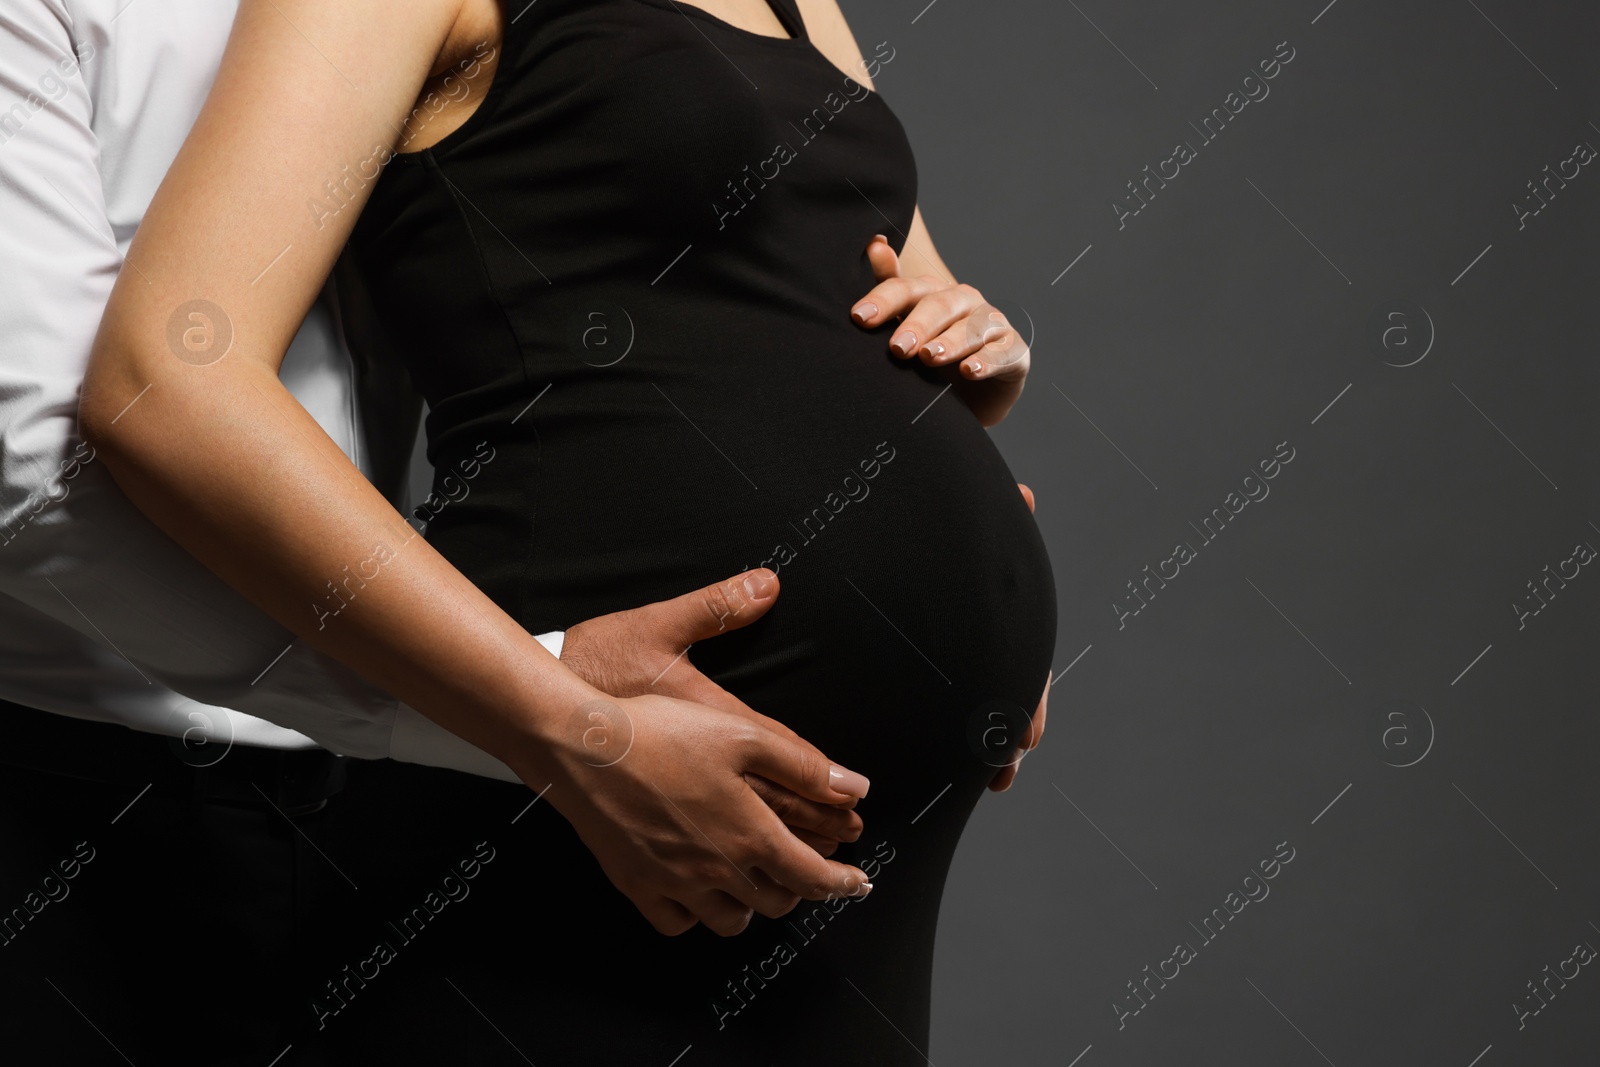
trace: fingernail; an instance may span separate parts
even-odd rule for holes
[[[868,779],[860,774],[835,765],[830,765],[830,786],[837,792],[861,798],[866,796],[870,784]]]
[[[852,316],[858,323],[863,324],[873,316],[877,314],[878,309],[875,303],[869,301],[857,305],[852,311]]]
[[[964,365],[966,370],[971,374],[976,375],[981,373],[983,369],[983,365],[981,361],[975,359],[969,361]]]
[[[873,888],[873,884],[866,881],[861,881],[851,895],[856,895],[863,896],[869,894]]]
[[[945,346],[940,342],[936,341],[929,344],[926,349],[931,356],[936,358],[943,355],[945,351]]]
[[[887,244],[888,242],[887,237],[882,234],[874,234],[874,240]]]
[[[764,569],[753,572],[745,577],[742,584],[747,595],[752,599],[764,599],[769,593],[772,587],[773,573]]]
[[[893,336],[889,346],[894,349],[902,356],[910,355],[915,347],[916,341],[914,333],[908,330],[904,330]]]

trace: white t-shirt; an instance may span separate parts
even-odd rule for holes
[[[0,698],[48,711],[175,736],[199,733],[213,742],[297,749],[319,744],[335,752],[366,758],[390,757],[516,781],[505,766],[291,635],[190,557],[128,502],[76,433],[77,398],[95,333],[134,231],[201,108],[224,50],[237,0],[6,0],[0,10]],[[360,469],[371,475],[374,458],[364,454],[350,357],[337,326],[337,306],[326,290],[305,321],[282,363],[281,380]],[[561,634],[538,638],[559,656]]]

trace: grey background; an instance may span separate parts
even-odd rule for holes
[[[1578,1064],[1598,1061],[1600,969],[1586,967],[1520,1030],[1514,1004],[1583,940],[1600,947],[1594,652],[1600,579],[1588,566],[1520,631],[1512,603],[1582,540],[1600,547],[1592,427],[1599,166],[1587,167],[1521,230],[1512,203],[1582,140],[1598,146],[1593,5],[1439,2],[1008,3],[845,3],[863,50],[888,40],[897,56],[876,79],[918,151],[923,214],[956,275],[1035,323],[1034,368],[1025,398],[996,435],[1017,477],[1033,487],[1058,581],[1060,635],[1048,733],[1009,794],[988,796],[972,818],[946,892],[938,944],[932,1064],[1107,1064]],[[1296,56],[1209,146],[1190,130],[1284,40]],[[1296,858],[1208,945],[1190,930],[1284,840]],[[1190,530],[1284,440],[1296,456],[1210,545]],[[1120,231],[1110,203],[1184,139],[1198,156]],[[1198,556],[1121,630],[1112,604],[1182,539]],[[1184,939],[1197,957],[1120,1029],[1115,1004]],[[1368,334],[1375,312],[1412,307],[1388,351]]]

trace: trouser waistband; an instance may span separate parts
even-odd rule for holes
[[[271,804],[289,816],[320,810],[345,785],[345,758],[320,748],[278,749],[213,741],[198,745],[186,744],[183,739],[133,730],[117,724],[78,719],[0,701],[0,764],[47,774],[111,784],[199,801],[249,807]]]

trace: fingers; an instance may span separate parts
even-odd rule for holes
[[[840,842],[801,828],[790,826],[790,832],[805,844],[810,847],[821,856],[825,858],[831,857],[838,849]]]
[[[870,782],[865,776],[829,762],[820,751],[797,736],[785,736],[758,723],[752,723],[744,770],[757,774],[804,797],[827,804],[844,803],[867,795]]]
[[[561,652],[562,663],[599,690],[615,696],[636,696],[648,693],[678,693],[692,700],[711,693],[733,700],[682,660],[690,645],[749,624],[764,615],[775,602],[780,587],[775,572],[760,567],[672,599],[587,620],[567,629]],[[680,691],[685,687],[695,687],[695,697]],[[673,678],[659,685],[670,671]],[[726,707],[724,702],[702,701]]]
[[[1030,725],[1028,749],[1036,747],[1042,740],[1046,722],[1048,698],[1053,681],[1053,671],[1047,675],[1047,681],[1033,720]]]
[[[754,917],[755,909],[745,905],[733,898],[722,895],[728,903],[715,905],[707,904],[697,911],[701,921],[713,932],[723,937],[734,936],[744,931]]]
[[[813,901],[831,899],[842,896],[857,897],[870,893],[871,885],[862,871],[857,867],[821,857],[811,850],[797,844],[792,856],[786,855],[776,860],[769,874],[773,880],[794,896]]]
[[[981,299],[981,294],[969,286],[955,286],[925,297],[907,317],[890,345],[905,332],[925,339],[918,353],[929,366],[944,366],[960,362],[961,373],[969,379],[1026,377],[1032,353],[1001,311]],[[928,329],[943,331],[928,339]],[[962,289],[970,291],[964,295],[957,292]]]
[[[899,264],[898,257],[883,234],[875,234],[867,249],[867,255],[875,277],[880,282],[899,275]]]
[[[935,281],[935,287],[918,299],[890,340],[891,351],[904,359],[921,353],[924,363],[940,365],[979,351],[988,339],[998,337],[997,331],[1005,331],[1004,318],[997,310],[992,313],[1000,318],[1000,326],[990,323],[981,309],[989,307],[978,290],[967,284],[947,285]]]
[[[799,840],[752,798],[752,806],[737,823],[760,828],[740,841],[727,841],[717,852],[717,858],[700,864],[689,895],[678,899],[706,926],[725,936],[742,931],[745,920],[738,910],[743,907],[775,919],[789,912],[802,899],[821,900],[839,896],[860,896],[871,891],[864,874],[856,867],[827,859]],[[737,902],[736,908],[725,897]]]
[[[819,750],[755,713],[735,714],[654,694],[627,699],[637,731],[634,760],[615,761],[597,778],[592,764],[579,760],[564,765],[579,788],[565,791],[560,808],[613,882],[662,934],[678,934],[698,920],[725,937],[743,930],[750,920],[747,910],[774,917],[787,913],[801,899],[819,900],[871,891],[862,870],[827,858],[842,838],[859,838],[862,821],[849,809],[870,785],[863,776],[832,764]],[[802,825],[791,831],[778,811]]]
[[[951,284],[935,276],[908,278],[899,273],[898,259],[880,235],[875,235],[866,252],[879,282],[851,311],[855,323],[870,329],[902,316],[904,320],[889,341],[890,351],[903,360],[918,356],[931,367],[959,363],[962,375],[972,380],[987,378],[1020,379],[1027,375],[1031,352],[999,310],[987,303],[977,289],[964,283]]]
[[[959,365],[962,376],[969,380],[997,379],[1008,380],[1020,380],[1026,377],[1031,363],[1031,352],[1015,331],[1008,326],[1003,334],[991,335],[990,340],[961,360]]]
[[[889,350],[901,360],[919,356],[930,366],[955,366],[965,381],[993,381],[982,393],[983,397],[963,397],[984,427],[996,425],[1006,417],[1023,389],[1031,365],[1031,351],[999,310],[988,304],[974,287],[930,275],[910,279],[900,272],[898,258],[881,235],[875,235],[866,252],[878,282],[851,310],[851,319],[864,328],[876,328],[899,318],[904,319],[890,336]]]
[[[1029,487],[1022,483],[1018,483],[1018,487],[1031,513],[1035,511],[1035,498],[1033,493]]]
[[[758,867],[753,865],[716,872],[708,869],[708,879],[714,887],[697,891],[679,901],[711,930],[725,937],[741,932],[756,912],[770,918],[778,918],[792,910],[800,901],[800,896],[786,888]]]
[[[755,909],[728,893],[718,890],[707,890],[693,895],[682,901],[675,901],[685,912],[691,914],[693,921],[702,923],[712,932],[724,937],[734,936],[744,931],[754,917]]]
[[[997,330],[1010,327],[999,327],[991,328],[984,325],[981,308],[951,325],[924,343],[918,354],[924,363],[931,366],[944,366],[976,354],[988,343],[998,338]],[[978,321],[973,321],[974,315]]]
[[[963,283],[953,285],[943,284],[923,296],[906,316],[890,342],[891,350],[902,356],[917,354],[929,365],[943,365],[977,352],[987,343],[998,340],[1011,329],[1003,314],[986,302],[980,292],[972,286]]]
[[[765,614],[775,602],[779,589],[779,582],[775,573],[765,568],[758,568],[672,599],[645,606],[637,611],[637,622],[654,632],[667,636],[674,647],[685,648],[697,642],[746,625]]]
[[[866,254],[876,280],[881,283],[899,276],[898,257],[882,234],[876,234],[867,246]],[[852,310],[852,319],[860,326],[874,326],[892,317],[899,312],[882,310],[882,296],[874,297],[875,288]]]
[[[734,824],[753,828],[755,835],[744,837],[744,843],[732,843],[725,851],[739,861],[741,871],[759,870],[773,884],[792,895],[810,900],[820,900],[838,896],[860,896],[870,891],[870,884],[860,868],[822,857],[790,833],[772,812],[751,795],[747,806]],[[763,903],[750,894],[762,890],[728,880],[716,886],[754,906]]]
[[[642,900],[634,898],[634,903],[641,913],[658,932],[666,936],[678,936],[695,926],[698,921],[695,914],[678,902],[661,896],[651,896]]]
[[[1015,749],[1013,758],[1003,767],[999,770],[991,781],[989,787],[992,791],[1003,792],[1010,788],[1019,772],[1021,763],[1031,748],[1029,738],[1032,728],[1030,724],[1030,733],[1022,738]]]
[[[800,796],[757,775],[751,774],[745,776],[752,789],[792,831],[805,830],[833,842],[852,841],[859,839],[864,826],[861,817],[848,808],[820,803]]]
[[[851,310],[852,321],[865,328],[876,327],[907,313],[921,300],[949,286],[943,280],[930,275],[917,278],[891,277],[879,282]],[[908,358],[915,350],[914,346],[901,354]]]
[[[863,872],[858,868],[826,859],[811,845],[779,823],[773,814],[754,807],[749,812],[760,835],[742,847],[735,841],[718,850],[718,860],[704,864],[695,883],[702,887],[679,901],[699,921],[721,936],[731,936],[743,931],[755,912],[774,919],[790,912],[802,899],[819,900],[841,895],[860,896],[871,891]]]
[[[1016,757],[996,774],[989,784],[989,789],[998,792],[1007,791],[1014,781],[1023,758],[1042,741],[1047,715],[1047,705],[1050,688],[1053,683],[1053,671],[1047,677],[1047,681],[1036,710],[1030,721],[1028,729],[1019,743]],[[1019,484],[1031,504],[1031,492]]]
[[[743,907],[769,918],[779,918],[791,911],[801,902],[801,897],[781,884],[758,866],[752,866],[739,881],[731,883],[727,893]]]
[[[655,688],[672,696],[735,713],[788,740],[803,745],[807,743],[789,727],[781,722],[758,713],[695,669],[691,665],[680,671],[675,671],[668,682]],[[815,801],[797,797],[793,792],[753,775],[748,780],[761,783],[776,794],[780,793],[806,805],[816,805]],[[828,809],[853,810],[860,798],[852,795],[839,800],[825,801],[824,806]],[[757,793],[770,801],[758,786]],[[823,824],[824,830],[833,824],[829,822]]]
[[[779,884],[758,867],[747,872],[748,878],[744,884],[732,882],[727,890],[708,890],[679,905],[680,912],[690,916],[690,924],[697,920],[720,936],[735,936],[745,931],[756,913],[775,919],[783,917],[800,904],[802,897]]]

